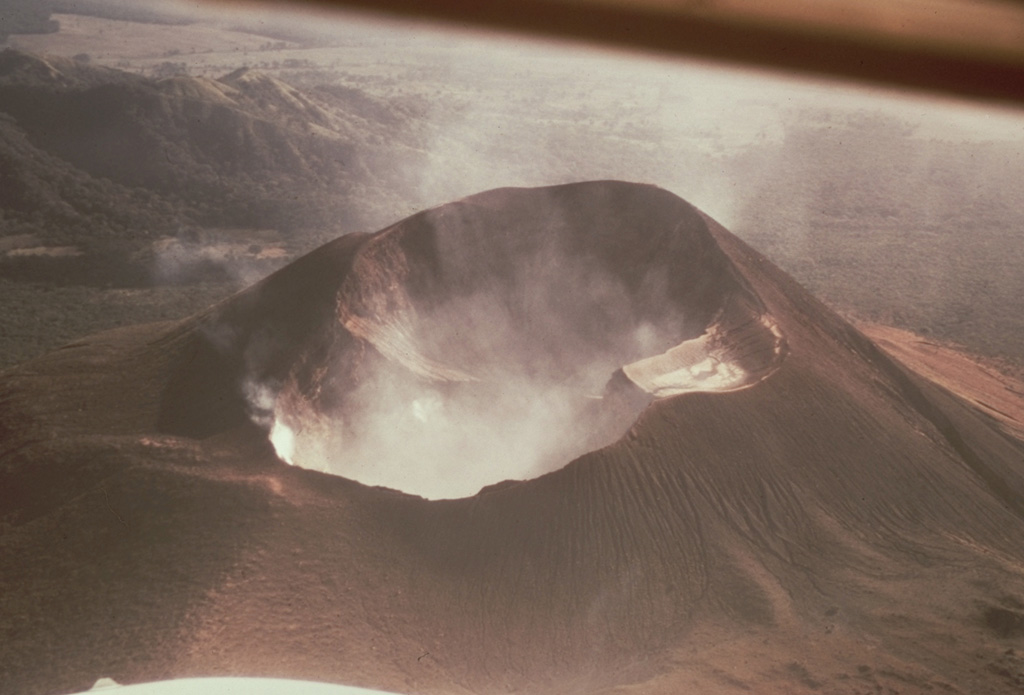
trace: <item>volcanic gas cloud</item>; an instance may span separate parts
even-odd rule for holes
[[[634,205],[619,205],[620,187],[548,189],[546,205],[530,204],[523,191],[508,189],[489,192],[408,218],[364,241],[339,281],[334,309],[317,346],[292,362],[283,377],[247,380],[252,402],[280,457],[291,463],[432,498],[463,497],[502,480],[534,478],[620,437],[652,398],[694,391],[725,391],[745,387],[766,377],[783,357],[783,339],[757,297],[744,285],[694,209],[673,195],[651,188],[657,213],[639,216]]]

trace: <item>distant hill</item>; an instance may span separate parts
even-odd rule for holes
[[[158,238],[196,228],[273,229],[287,235],[308,227],[328,228],[333,236],[350,230],[359,220],[348,202],[354,182],[369,179],[336,108],[330,113],[299,91],[271,77],[242,69],[219,80],[178,76],[157,80],[59,58],[44,58],[9,49],[0,54],[0,179],[3,183],[0,237],[32,237],[34,245],[77,246],[86,255],[114,250],[127,265],[143,263],[147,244]],[[134,274],[121,268],[119,278],[129,280]]]

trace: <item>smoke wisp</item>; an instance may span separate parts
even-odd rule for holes
[[[297,359],[289,374],[272,382],[254,380],[248,399],[283,461],[431,498],[465,497],[497,482],[535,478],[620,438],[654,396],[741,388],[765,377],[782,357],[782,338],[762,312],[759,300],[737,282],[700,214],[670,193],[654,188],[610,181],[540,189],[499,189],[417,215],[375,235],[360,247],[336,290],[328,337],[316,339],[318,347]]]
[[[358,339],[336,353],[309,384],[293,377],[268,399],[269,389],[257,389],[259,411],[273,414],[265,423],[281,458],[291,463],[432,498],[464,497],[503,480],[535,478],[620,437],[651,398],[621,375],[621,366],[664,351],[702,330],[702,325],[689,326],[661,268],[646,269],[630,278],[617,276],[607,250],[581,253],[575,245],[583,227],[554,217],[497,232],[489,213],[469,208],[458,218],[440,214],[419,234],[386,233],[365,247],[339,293],[338,324]]]

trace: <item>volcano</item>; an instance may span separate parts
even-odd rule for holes
[[[350,234],[320,248],[198,317],[95,335],[0,374],[0,630],[0,691],[57,694],[86,688],[102,676],[129,683],[171,678],[240,675],[327,681],[412,693],[566,693],[1019,692],[1024,683],[1024,444],[1005,423],[900,364],[765,259],[686,201],[656,187],[607,181],[534,189],[498,189],[420,213],[375,234]]]

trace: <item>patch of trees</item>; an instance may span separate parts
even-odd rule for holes
[[[78,64],[76,71],[96,79],[83,79],[68,87],[66,81],[5,83],[0,69],[0,106],[23,133],[25,143],[97,181],[107,181],[123,188],[145,190],[185,211],[190,223],[202,226],[273,226],[286,230],[328,223],[335,229],[354,221],[344,204],[352,177],[363,175],[354,147],[341,139],[312,132],[300,114],[284,113],[276,105],[265,115],[256,103],[235,105],[186,93],[191,89],[210,89],[197,82],[184,84],[183,93],[142,78],[123,78],[115,71],[99,71]],[[51,161],[47,167],[62,168]],[[15,76],[32,72],[22,69]],[[59,194],[67,201],[67,190]]]
[[[327,121],[316,130],[302,116],[313,113],[304,98],[280,99],[261,82],[237,84],[237,90],[252,90],[251,96],[232,92],[234,102],[220,97],[210,83],[183,77],[162,82],[78,62],[50,59],[46,64],[30,55],[8,50],[0,55],[0,237],[31,237],[44,246],[73,246],[82,256],[0,256],[0,278],[100,286],[138,287],[154,283],[153,242],[193,228],[274,229],[297,251],[363,226],[359,203],[375,180],[350,142],[326,131]],[[225,268],[215,263],[191,263],[187,273],[176,273],[175,282],[226,281]]]
[[[192,20],[165,11],[161,11],[156,7],[128,0],[48,0],[53,12],[60,14],[73,14],[125,21],[131,21],[145,23],[179,25],[191,24]],[[26,0],[30,2],[35,0]]]
[[[0,274],[0,316],[4,316],[4,330],[0,332],[0,370],[91,333],[121,326],[176,319],[200,311],[231,293],[236,287],[232,284],[206,284],[128,290],[69,284],[61,285],[15,282]]]
[[[37,34],[58,32],[60,23],[51,19],[52,3],[48,0],[0,0],[0,42],[6,41],[11,34]]]

